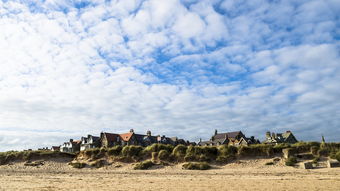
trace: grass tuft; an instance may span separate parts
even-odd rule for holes
[[[182,165],[182,169],[193,170],[207,170],[211,168],[211,166],[206,162],[189,162],[187,163],[186,163]]]

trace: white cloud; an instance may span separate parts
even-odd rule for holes
[[[335,1],[307,1],[298,3],[257,1],[224,1],[221,5],[216,1],[184,1],[132,1],[91,2],[89,6],[79,9],[67,1],[47,1],[39,3],[33,8],[23,3],[12,1],[0,2],[0,135],[1,150],[31,148],[60,144],[70,138],[77,138],[88,133],[97,134],[101,131],[123,132],[131,128],[143,134],[149,128],[153,133],[182,137],[193,140],[207,139],[215,128],[221,131],[242,130],[248,135],[262,136],[266,130],[284,131],[290,128],[300,138],[307,140],[317,140],[323,133],[328,140],[338,141],[339,130],[338,101],[340,97],[338,89],[340,62],[337,39],[333,36],[337,33],[335,16],[340,5]],[[18,141],[26,146],[17,145]]]

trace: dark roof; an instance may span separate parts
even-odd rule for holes
[[[227,134],[227,138],[237,138],[235,137],[243,132],[239,131],[236,131],[234,132],[220,133],[219,133],[215,135],[214,134],[214,139],[225,139]]]
[[[106,137],[107,141],[116,141],[117,139],[118,136],[119,138],[119,134],[116,134],[103,132],[102,134]],[[94,136],[93,137],[94,139]]]

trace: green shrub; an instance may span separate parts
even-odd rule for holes
[[[143,151],[145,153],[160,152],[158,151],[165,150],[169,152],[167,153],[171,153],[173,151],[174,147],[173,145],[165,144],[153,144],[151,145],[146,147]]]
[[[218,156],[234,156],[236,155],[238,151],[237,147],[225,145],[221,145],[223,146],[219,146],[218,149]]]
[[[106,163],[106,160],[98,160],[94,162],[90,165],[93,167],[99,168],[103,167]]]
[[[187,146],[183,145],[178,145],[173,149],[172,156],[178,161],[183,161],[186,154]]]
[[[290,145],[290,144],[285,143],[281,143],[276,145],[275,145],[271,148],[273,148],[273,152],[276,153],[282,153],[282,150],[288,148],[292,147]]]
[[[338,151],[335,155],[335,159],[337,159],[340,163],[340,151]]]
[[[324,148],[320,149],[318,152],[318,156],[329,156],[329,152],[328,149]]]
[[[141,153],[142,155],[141,151],[143,151],[143,147],[139,146],[132,145],[130,146],[124,146],[121,152],[122,155],[126,157],[141,157]]]
[[[184,169],[191,170],[207,170],[211,168],[211,166],[206,162],[189,162],[182,165],[183,170]]]
[[[287,166],[294,166],[297,162],[297,158],[295,157],[288,157],[290,158],[286,159],[285,164]]]
[[[84,151],[84,155],[89,158],[92,156],[92,151],[93,150],[89,149]]]
[[[86,165],[86,163],[78,162],[71,162],[73,163],[68,163],[74,168],[84,168]]]
[[[238,150],[238,154],[241,156],[270,156],[274,153],[272,145],[258,144],[257,145],[243,146],[241,146]]]
[[[120,155],[122,150],[122,146],[116,145],[118,146],[115,146],[111,148],[109,148],[108,153],[110,156],[119,156]]]
[[[312,146],[310,151],[312,151],[310,152],[314,155],[317,155],[319,150],[319,147],[315,146]]]
[[[190,147],[187,147],[185,158],[184,156],[185,161],[211,161],[216,159],[218,153],[218,149],[216,147],[212,146],[202,146],[204,147],[198,146],[188,146]]]
[[[328,153],[336,153],[340,151],[340,143],[325,143],[323,147],[322,148],[326,149],[330,152]]]
[[[145,161],[138,163],[134,166],[134,170],[143,170],[148,169],[153,166],[154,166],[154,163],[150,160],[146,160],[148,161]]]
[[[315,164],[317,164],[320,159],[320,158],[321,157],[318,156],[314,157],[312,162]]]
[[[216,162],[223,163],[227,163],[235,159],[236,157],[232,155],[227,155],[229,156],[219,156],[216,158]]]
[[[170,154],[169,153],[167,150],[162,150],[160,151],[159,151],[158,155],[158,159],[162,161],[169,161]]]
[[[311,152],[309,151],[311,151],[311,147],[315,146],[316,147],[320,147],[320,143],[318,142],[298,142],[292,145],[292,147],[296,149],[297,153]]]
[[[158,152],[152,152],[151,155],[151,160],[153,161],[157,161],[158,159]]]

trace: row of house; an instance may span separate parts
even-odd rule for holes
[[[75,140],[71,139],[67,142],[65,142],[60,146],[53,146],[50,150],[58,150],[62,152],[76,152],[94,148],[107,148],[119,145],[123,146],[128,145],[133,145],[148,146],[155,143],[170,144],[175,146],[179,144],[188,145],[196,145],[196,143],[183,140],[176,137],[169,137],[157,135],[158,136],[152,136],[151,131],[147,131],[146,134],[136,134],[132,128],[128,133],[118,134],[115,133],[101,132],[99,136],[87,135],[87,137],[83,137],[79,140]],[[253,136],[247,137],[240,131],[221,133],[220,134],[216,129],[214,134],[210,140],[204,141],[200,139],[197,145],[202,146],[211,146],[226,145],[239,146],[246,145],[257,144],[261,143],[261,142]],[[262,143],[267,144],[272,144],[287,143],[292,144],[298,142],[297,140],[291,131],[287,131],[284,133],[274,133],[266,132],[266,139]]]
[[[215,132],[211,139],[207,141],[202,141],[201,138],[197,145],[203,146],[226,145],[239,146],[243,145],[245,146],[253,144],[260,144],[261,142],[253,136],[249,137],[251,138],[245,136],[241,131],[230,132],[224,133],[219,133],[216,129]],[[286,143],[293,144],[299,141],[297,141],[297,140],[291,131],[287,131],[284,133],[274,133],[266,132],[266,139],[261,143],[268,144],[273,144]]]
[[[179,144],[187,145],[191,144],[195,145],[196,143],[191,142],[180,139],[176,137],[168,137],[159,135],[155,136],[151,135],[151,131],[147,131],[146,134],[136,134],[132,128],[128,133],[118,134],[114,133],[102,132],[101,131],[100,136],[87,135],[87,137],[83,137],[79,140],[75,140],[71,139],[67,142],[65,142],[60,146],[53,146],[51,150],[58,150],[62,152],[76,152],[94,148],[107,148],[119,145],[123,146],[128,145],[133,145],[148,146],[155,143],[170,144],[175,146]]]

